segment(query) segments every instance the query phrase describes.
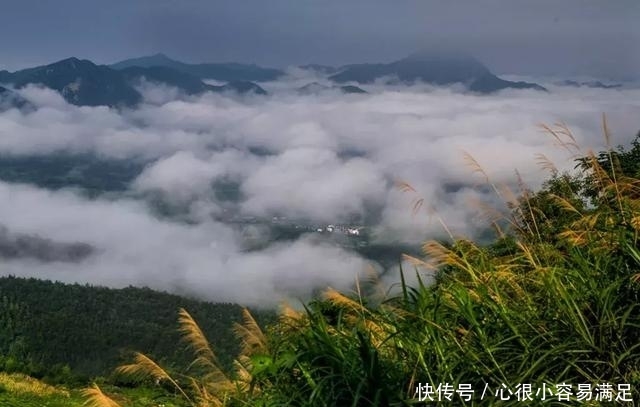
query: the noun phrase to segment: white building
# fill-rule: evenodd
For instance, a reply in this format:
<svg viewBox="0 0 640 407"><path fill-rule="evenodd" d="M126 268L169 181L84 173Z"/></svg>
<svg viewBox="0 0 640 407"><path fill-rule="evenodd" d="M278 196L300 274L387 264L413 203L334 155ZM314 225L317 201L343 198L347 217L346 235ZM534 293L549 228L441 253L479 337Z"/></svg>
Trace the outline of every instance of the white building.
<svg viewBox="0 0 640 407"><path fill-rule="evenodd" d="M357 236L361 235L359 229L355 228L348 228L347 230L347 234Z"/></svg>

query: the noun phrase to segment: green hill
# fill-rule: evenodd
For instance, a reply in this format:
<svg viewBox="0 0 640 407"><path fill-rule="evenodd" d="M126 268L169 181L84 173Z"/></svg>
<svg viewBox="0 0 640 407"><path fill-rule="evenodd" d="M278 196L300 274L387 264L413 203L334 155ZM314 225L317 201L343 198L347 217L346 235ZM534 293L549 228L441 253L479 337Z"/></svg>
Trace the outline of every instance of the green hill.
<svg viewBox="0 0 640 407"><path fill-rule="evenodd" d="M231 329L233 324L241 321L241 306L222 302L217 304L195 300L142 288L109 289L101 287L8 277L2 277L0 281L0 371L23 372L38 378L44 377L53 382L67 382L110 373L114 367L127 359L130 351L143 351L156 356L170 366L184 366L190 361L183 346L179 346L179 334L177 330L177 312L180 307L186 308L201 324L202 329L211 341L222 363L228 366L238 351L238 344ZM269 312L257 313L257 318L267 321L271 317Z"/></svg>

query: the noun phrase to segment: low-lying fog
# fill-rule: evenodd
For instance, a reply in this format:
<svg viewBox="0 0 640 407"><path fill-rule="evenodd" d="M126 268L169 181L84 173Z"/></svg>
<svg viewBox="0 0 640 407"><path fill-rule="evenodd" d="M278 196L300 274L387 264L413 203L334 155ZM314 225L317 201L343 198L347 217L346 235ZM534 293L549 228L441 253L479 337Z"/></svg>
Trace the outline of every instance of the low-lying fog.
<svg viewBox="0 0 640 407"><path fill-rule="evenodd" d="M475 96L451 89L422 86L362 86L370 93L351 95L331 90L313 95L299 95L294 89L317 79L298 71L282 82L260 84L271 93L267 97L206 94L200 97L183 97L175 90L146 83L143 87L146 103L134 110L117 110L104 107L78 107L67 104L56 92L31 86L20 92L38 108L30 112L13 109L0 113L0 156L38 156L54 154L94 154L104 160L125 159L145 164L125 190L89 196L78 188L48 189L24 183L0 182L0 222L3 246L20 245L21 249L1 258L1 273L112 286L143 285L218 301L231 301L254 305L273 305L286 296L305 297L316 286L348 287L371 263L352 251L326 242L310 231L293 241L280 241L247 251L245 233L225 219L271 220L276 217L314 225L342 224L367 227L371 241L415 243L427 238L444 236L441 226L424 212L412 215L412 195L398 190L397 181L409 182L425 201L424 208L434 208L455 234L477 237L487 226L474 200L497 201L496 197L473 186L483 183L483 177L465 163L464 151L472 155L496 184L514 182L516 168L528 186L535 189L549 175L536 162L536 154L543 153L561 169L573 169L572 157L537 126L542 123L566 122L583 150L604 148L600 115L606 112L615 144L628 144L640 128L640 89L596 89L547 86L550 92L511 90L487 96ZM236 199L222 198L212 190L216 183L234 184ZM42 245L50 251L84 249L78 255L30 255ZM160 201L181 211L179 216L161 216L152 203ZM37 243L23 243L31 236Z"/></svg>

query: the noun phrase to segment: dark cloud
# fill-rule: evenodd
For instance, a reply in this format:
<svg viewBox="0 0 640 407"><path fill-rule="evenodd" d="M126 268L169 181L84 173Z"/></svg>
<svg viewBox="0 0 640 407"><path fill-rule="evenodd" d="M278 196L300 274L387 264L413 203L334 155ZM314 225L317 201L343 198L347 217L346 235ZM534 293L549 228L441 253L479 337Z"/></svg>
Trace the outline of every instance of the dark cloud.
<svg viewBox="0 0 640 407"><path fill-rule="evenodd" d="M398 58L425 46L453 47L469 50L499 73L536 74L567 76L584 75L617 78L636 78L640 68L640 26L640 3L636 0L606 1L602 0L474 1L451 2L442 0L367 0L337 1L251 0L238 2L194 0L188 1L150 0L131 1L119 0L103 3L69 0L46 2L31 0L6 0L2 6L3 22L0 26L0 45L3 50L3 66L13 68L51 61L72 55L89 58L105 63L128 57L161 51L188 61L228 61L251 62L276 66L310 63L339 64L372 61L387 61Z"/></svg>

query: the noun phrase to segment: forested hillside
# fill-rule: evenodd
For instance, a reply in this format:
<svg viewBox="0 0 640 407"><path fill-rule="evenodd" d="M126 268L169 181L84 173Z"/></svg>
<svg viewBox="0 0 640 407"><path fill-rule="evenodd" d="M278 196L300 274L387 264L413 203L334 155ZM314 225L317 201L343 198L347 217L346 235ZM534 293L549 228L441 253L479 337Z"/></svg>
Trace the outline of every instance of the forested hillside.
<svg viewBox="0 0 640 407"><path fill-rule="evenodd" d="M180 307L188 308L201 324L201 328L212 342L222 363L228 365L240 349L231 329L234 322L241 322L241 307L233 304L216 304L194 300L142 288L111 289L100 287L9 277L0 278L0 369L8 372L19 371L53 382L81 381L93 376L110 374L113 368L123 362L132 350L147 352L158 357L170 366L185 364L185 348L179 344L179 334L177 330L177 312ZM256 315L264 322L268 321L269 313L263 312Z"/></svg>

